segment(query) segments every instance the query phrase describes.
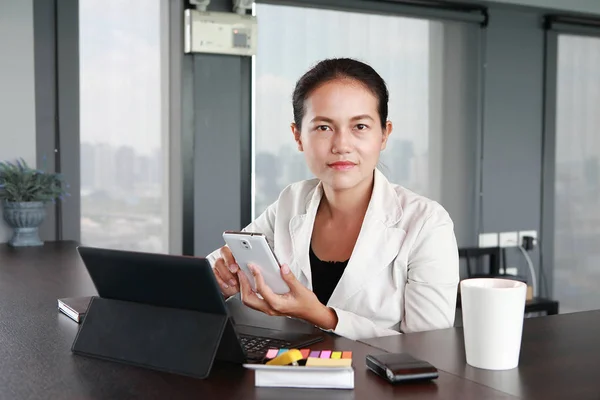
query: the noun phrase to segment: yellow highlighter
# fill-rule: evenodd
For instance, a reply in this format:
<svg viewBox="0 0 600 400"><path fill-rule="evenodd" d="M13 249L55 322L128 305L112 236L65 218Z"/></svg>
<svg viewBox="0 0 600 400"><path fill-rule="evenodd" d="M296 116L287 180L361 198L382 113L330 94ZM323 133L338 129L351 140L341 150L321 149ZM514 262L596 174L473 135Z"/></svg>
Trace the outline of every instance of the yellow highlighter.
<svg viewBox="0 0 600 400"><path fill-rule="evenodd" d="M274 358L267 362L266 365L282 366L289 365L298 365L299 360L303 359L302 353L297 349L291 349L286 351Z"/></svg>

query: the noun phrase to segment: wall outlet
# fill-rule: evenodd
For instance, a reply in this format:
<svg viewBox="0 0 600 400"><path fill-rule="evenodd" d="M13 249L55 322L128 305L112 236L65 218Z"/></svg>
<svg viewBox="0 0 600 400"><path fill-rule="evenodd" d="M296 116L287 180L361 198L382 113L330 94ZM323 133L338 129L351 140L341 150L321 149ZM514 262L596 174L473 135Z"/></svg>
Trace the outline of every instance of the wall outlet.
<svg viewBox="0 0 600 400"><path fill-rule="evenodd" d="M499 247L516 247L519 245L518 240L518 232L514 231L516 232L501 232L499 235Z"/></svg>
<svg viewBox="0 0 600 400"><path fill-rule="evenodd" d="M519 231L518 237L518 241L519 245L522 245L523 243L523 237L528 236L533 237L536 242L537 240L537 231L533 230L530 230L526 231Z"/></svg>
<svg viewBox="0 0 600 400"><path fill-rule="evenodd" d="M510 267L506 268L506 274L508 275L517 276L518 274L518 268L514 267Z"/></svg>
<svg viewBox="0 0 600 400"><path fill-rule="evenodd" d="M480 248L498 247L498 234L496 233L481 233L483 234L479 234L479 242L478 244Z"/></svg>

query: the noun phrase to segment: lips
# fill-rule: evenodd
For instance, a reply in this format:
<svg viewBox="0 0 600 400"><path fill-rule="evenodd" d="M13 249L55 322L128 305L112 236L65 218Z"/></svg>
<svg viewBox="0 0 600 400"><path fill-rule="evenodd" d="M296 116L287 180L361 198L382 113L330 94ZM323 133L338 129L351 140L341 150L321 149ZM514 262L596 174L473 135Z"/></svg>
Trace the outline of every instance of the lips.
<svg viewBox="0 0 600 400"><path fill-rule="evenodd" d="M348 161L339 161L332 163L328 164L329 167L338 170L347 170L352 168L357 165L356 164L352 162Z"/></svg>

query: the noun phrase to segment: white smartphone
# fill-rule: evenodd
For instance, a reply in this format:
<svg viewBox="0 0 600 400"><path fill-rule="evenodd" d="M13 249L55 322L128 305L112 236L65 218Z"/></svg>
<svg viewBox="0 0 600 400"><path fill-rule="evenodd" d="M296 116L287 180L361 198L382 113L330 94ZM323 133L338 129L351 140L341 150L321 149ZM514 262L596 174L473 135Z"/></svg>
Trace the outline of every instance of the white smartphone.
<svg viewBox="0 0 600 400"><path fill-rule="evenodd" d="M280 265L264 234L252 232L227 231L223 233L223 239L231 251L238 265L248 278L253 290L256 290L256 283L252 274L247 265L252 264L259 266L265 282L275 294L283 294L289 292L290 289L281 276L280 271Z"/></svg>

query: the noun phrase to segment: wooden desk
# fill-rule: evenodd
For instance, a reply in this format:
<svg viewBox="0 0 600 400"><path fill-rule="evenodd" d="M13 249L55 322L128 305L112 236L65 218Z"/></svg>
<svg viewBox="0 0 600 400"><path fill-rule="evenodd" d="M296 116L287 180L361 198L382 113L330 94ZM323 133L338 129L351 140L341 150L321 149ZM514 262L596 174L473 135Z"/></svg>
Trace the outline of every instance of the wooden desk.
<svg viewBox="0 0 600 400"><path fill-rule="evenodd" d="M57 298L96 294L94 287L76 252L74 242L49 243L39 248L13 249L0 244L0 398L15 399L106 399L139 398L147 399L190 398L227 400L232 399L389 399L394 398L413 399L510 399L514 397L443 371L435 383L392 386L367 370L364 361L367 354L381 352L373 347L346 339L327 335L324 342L314 347L353 351L355 374L355 390L326 390L255 388L253 372L236 365L216 363L208 380L200 380L142 369L121 364L73 355L70 349L78 328L76 323L57 311ZM235 315L236 320L248 320L258 315ZM269 318L261 314L257 319L262 325ZM272 319L275 324L288 323L287 319Z"/></svg>
<svg viewBox="0 0 600 400"><path fill-rule="evenodd" d="M407 352L418 358L429 361L439 369L469 380L524 399L600 399L600 310L594 311L526 319L524 325L519 367L509 371L488 371L469 366L466 361L462 328L457 328L364 340L365 343L390 352Z"/></svg>

